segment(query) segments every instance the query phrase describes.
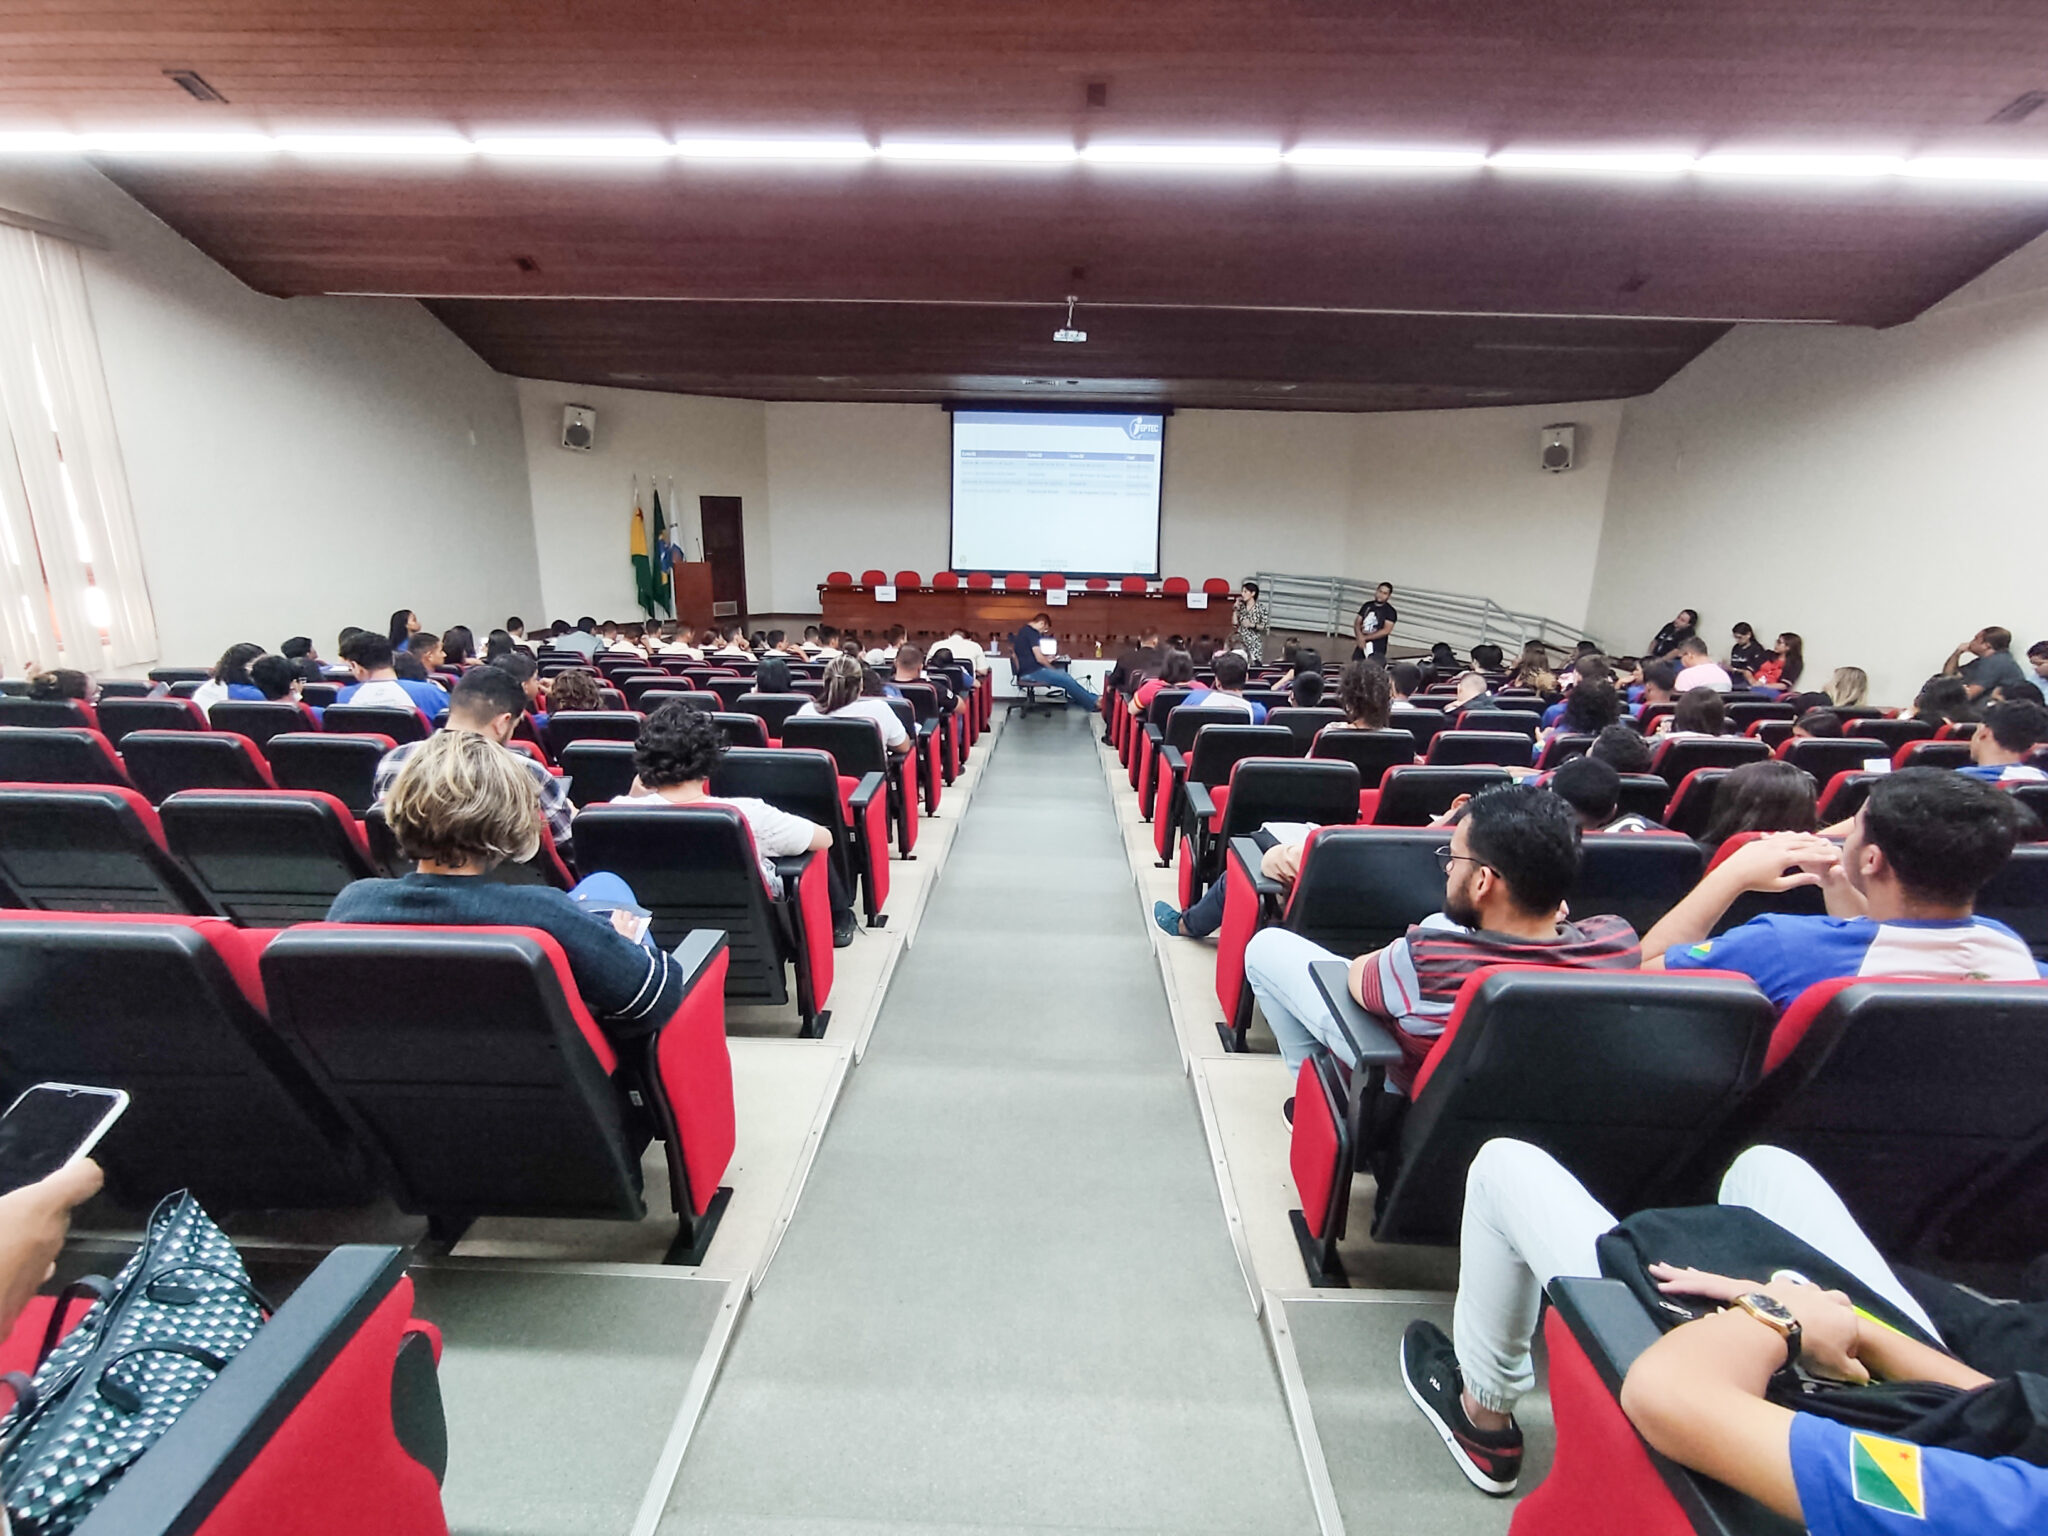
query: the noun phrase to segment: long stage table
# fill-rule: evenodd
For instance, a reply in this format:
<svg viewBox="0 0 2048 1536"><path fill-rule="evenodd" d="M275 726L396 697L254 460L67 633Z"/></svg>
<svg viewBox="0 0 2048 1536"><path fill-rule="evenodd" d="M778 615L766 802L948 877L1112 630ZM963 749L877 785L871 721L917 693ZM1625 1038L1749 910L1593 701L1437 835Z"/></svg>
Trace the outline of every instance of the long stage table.
<svg viewBox="0 0 2048 1536"><path fill-rule="evenodd" d="M1047 593L897 588L894 602L880 601L871 588L818 587L823 623L869 638L898 623L921 645L963 626L971 637L1001 655L1003 640L1042 610L1050 615L1061 653L1076 658L1113 654L1151 629L1167 635L1227 637L1231 622L1231 598L1207 598L1204 608L1191 607L1188 595L1133 594L1068 587L1065 606L1053 605Z"/></svg>

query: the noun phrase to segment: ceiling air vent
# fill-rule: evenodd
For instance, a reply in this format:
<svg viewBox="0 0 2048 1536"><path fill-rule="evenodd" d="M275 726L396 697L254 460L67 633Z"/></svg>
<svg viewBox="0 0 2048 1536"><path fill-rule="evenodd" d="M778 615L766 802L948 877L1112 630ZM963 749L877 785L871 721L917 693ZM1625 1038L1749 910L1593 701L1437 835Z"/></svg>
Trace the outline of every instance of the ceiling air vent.
<svg viewBox="0 0 2048 1536"><path fill-rule="evenodd" d="M214 88L195 71L187 69L166 69L162 73L176 85L197 101L215 104L226 104L227 98Z"/></svg>
<svg viewBox="0 0 2048 1536"><path fill-rule="evenodd" d="M2048 90L2032 90L2019 95L1993 113L1987 120L1992 125L2008 126L2022 122L2048 101Z"/></svg>

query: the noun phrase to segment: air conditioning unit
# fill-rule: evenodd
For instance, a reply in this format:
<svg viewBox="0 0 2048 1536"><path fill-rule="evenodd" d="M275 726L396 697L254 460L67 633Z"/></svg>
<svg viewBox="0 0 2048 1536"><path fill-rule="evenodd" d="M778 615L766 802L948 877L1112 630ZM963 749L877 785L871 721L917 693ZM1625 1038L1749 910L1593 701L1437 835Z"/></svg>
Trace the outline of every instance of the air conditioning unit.
<svg viewBox="0 0 2048 1536"><path fill-rule="evenodd" d="M563 407L560 445L567 450L587 452L594 448L595 434L595 411L587 406L570 404Z"/></svg>
<svg viewBox="0 0 2048 1536"><path fill-rule="evenodd" d="M1543 428L1540 437L1540 468L1553 473L1561 473L1574 468L1576 456L1576 426L1572 424L1554 424Z"/></svg>

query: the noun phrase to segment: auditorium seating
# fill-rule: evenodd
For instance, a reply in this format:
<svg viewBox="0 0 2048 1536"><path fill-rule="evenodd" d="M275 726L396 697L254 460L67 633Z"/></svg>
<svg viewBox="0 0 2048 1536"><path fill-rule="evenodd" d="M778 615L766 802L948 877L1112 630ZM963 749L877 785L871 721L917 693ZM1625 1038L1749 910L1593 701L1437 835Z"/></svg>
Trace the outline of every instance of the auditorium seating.
<svg viewBox="0 0 2048 1536"><path fill-rule="evenodd" d="M777 861L782 889L771 891L763 881L749 828L737 810L716 804L685 807L594 806L576 819L575 832L578 867L585 875L601 870L620 875L652 914L651 935L666 948L696 929L721 929L731 942L730 963L724 979L727 1001L782 1006L794 998L803 1035L821 1035L828 1021L833 969L832 923L825 856L813 853Z"/></svg>
<svg viewBox="0 0 2048 1536"><path fill-rule="evenodd" d="M379 735L390 738L394 742L422 741L430 731L429 721L416 710L344 704L336 704L324 710L322 720L322 730L332 734Z"/></svg>
<svg viewBox="0 0 2048 1536"><path fill-rule="evenodd" d="M1477 764L1528 767L1532 754L1532 736L1510 731L1484 730L1468 730L1461 727L1439 732L1431 742L1425 760L1426 764L1452 766Z"/></svg>
<svg viewBox="0 0 2048 1536"><path fill-rule="evenodd" d="M1730 768L1769 757L1772 751L1760 741L1745 737L1720 737L1680 736L1666 739L1653 745L1650 771L1659 775L1675 790L1696 769L1709 767Z"/></svg>
<svg viewBox="0 0 2048 1536"><path fill-rule="evenodd" d="M1371 1166L1379 1185L1371 1236L1381 1243L1454 1243L1462 1213L1465 1173L1480 1146L1497 1136L1539 1145L1565 1164L1607 1208L1623 1215L1651 1202L1677 1175L1758 1078L1776 1017L1767 999L1745 978L1698 973L1682 976L1519 967L1490 967L1467 980L1443 1032L1427 1054L1407 1104L1382 1092L1385 1069L1401 1057L1395 1040L1349 998L1341 961L1319 964L1316 977L1361 1064L1347 1081L1325 1052L1314 1053L1298 1073L1290 1162L1304 1206L1291 1214L1310 1278L1319 1284L1341 1274L1335 1247L1343 1233L1352 1165Z"/></svg>
<svg viewBox="0 0 2048 1536"><path fill-rule="evenodd" d="M1867 761L1890 756L1881 744L1858 738L1789 738L1776 748L1773 756L1813 775L1818 784L1827 785L1836 773L1862 771Z"/></svg>
<svg viewBox="0 0 2048 1536"><path fill-rule="evenodd" d="M0 783L77 784L102 784L133 788L121 761L103 735L95 729L68 727L20 727L0 728Z"/></svg>
<svg viewBox="0 0 2048 1536"><path fill-rule="evenodd" d="M270 789L253 791L199 788L179 791L162 802L158 812L169 849L186 866L216 906L245 926L260 927L321 920L346 884L377 874L362 828L340 800L320 792Z"/></svg>
<svg viewBox="0 0 2048 1536"><path fill-rule="evenodd" d="M551 757L559 762L563 750L572 742L584 740L605 740L631 742L636 740L644 717L639 712L620 709L605 709L588 711L559 711L550 713L541 733L544 746Z"/></svg>
<svg viewBox="0 0 2048 1536"><path fill-rule="evenodd" d="M23 697L0 696L0 727L36 727L52 729L77 729L98 730L99 726L94 707L80 699L31 699Z"/></svg>
<svg viewBox="0 0 2048 1536"><path fill-rule="evenodd" d="M770 743L765 721L760 716L732 711L712 711L710 717L719 728L729 746L769 747Z"/></svg>
<svg viewBox="0 0 2048 1536"><path fill-rule="evenodd" d="M504 1215L640 1220L646 1213L639 1158L650 1137L663 1139L680 1229L669 1262L699 1263L725 1203L719 1185L734 1147L732 1080L722 1021L728 946L716 931L677 933L667 941L688 978L682 1004L650 1039L615 1048L582 1004L558 944L546 934L524 929L334 925L305 924L275 935L263 951L260 971L273 1022L376 1155L386 1188L401 1210L427 1216L437 1237L451 1242L474 1217Z"/></svg>
<svg viewBox="0 0 2048 1536"><path fill-rule="evenodd" d="M1390 727L1408 731L1414 739L1418 758L1428 751L1431 742L1438 733L1449 727L1448 717L1441 709L1397 706L1391 710L1389 721Z"/></svg>
<svg viewBox="0 0 2048 1536"><path fill-rule="evenodd" d="M900 857L912 857L918 834L917 753L893 757L884 746L879 731L871 721L855 717L819 717L793 717L784 725L783 746L823 750L835 760L840 776L858 781L873 772L882 775L886 788L886 806Z"/></svg>
<svg viewBox="0 0 2048 1536"><path fill-rule="evenodd" d="M1252 758L1284 758L1296 755L1299 740L1283 726L1245 724L1242 712L1227 711L1235 721L1197 721L1185 755L1170 739L1159 747L1158 785L1153 820L1155 852L1163 865L1172 861L1176 841L1192 846L1201 842L1185 791L1189 786L1201 785L1218 811L1227 809L1232 774L1239 762ZM1182 707L1169 718L1169 733L1188 717L1219 713L1208 709Z"/></svg>
<svg viewBox="0 0 2048 1536"><path fill-rule="evenodd" d="M1269 821L1308 822L1319 826L1352 825L1358 820L1359 777L1355 767L1347 762L1279 757L1249 757L1234 762L1228 780L1215 793L1197 781L1183 787L1187 813L1183 824L1178 873L1179 905L1184 911L1222 874L1223 851L1232 838L1251 835Z"/></svg>
<svg viewBox="0 0 2048 1536"><path fill-rule="evenodd" d="M1147 726L1144 750L1149 759L1140 765L1138 779L1140 816L1157 824L1163 810L1169 826L1175 822L1176 795L1186 770L1185 758L1202 730L1209 726L1247 726L1249 718L1242 710L1180 703L1168 711L1163 724L1155 730ZM1285 755L1294 748L1295 739L1291 732L1276 755ZM1269 736L1261 739L1272 741L1279 739Z"/></svg>
<svg viewBox="0 0 2048 1536"><path fill-rule="evenodd" d="M310 732L322 729L321 720L306 705L284 701L243 701L227 700L215 705L208 713L211 727L215 731L236 733L248 739L263 754L271 737L288 732Z"/></svg>
<svg viewBox="0 0 2048 1536"><path fill-rule="evenodd" d="M1848 721L1844 734L1851 739L1868 739L1883 743L1883 750L1871 755L1888 757L1909 742L1933 739L1935 726L1927 721L1908 718L1866 718Z"/></svg>
<svg viewBox="0 0 2048 1536"><path fill-rule="evenodd" d="M1687 774L1672 793L1660 819L1673 830L1693 838L1703 837L1712 821L1716 796L1720 785L1733 769L1722 767L1700 767Z"/></svg>
<svg viewBox="0 0 2048 1536"><path fill-rule="evenodd" d="M1966 741L1922 739L1904 741L1892 756L1892 764L1895 769L1911 767L1927 767L1953 769L1969 766L1972 761L1970 744Z"/></svg>
<svg viewBox="0 0 2048 1536"><path fill-rule="evenodd" d="M2048 961L2048 841L2019 844L1996 875L1978 892L1976 912L2006 924L2028 943L2038 960Z"/></svg>
<svg viewBox="0 0 2048 1536"><path fill-rule="evenodd" d="M1672 791L1662 778L1654 774L1620 774L1618 814L1640 816L1650 821L1661 822Z"/></svg>
<svg viewBox="0 0 2048 1536"><path fill-rule="evenodd" d="M1533 703L1529 710L1500 707L1488 709L1466 709L1457 713L1452 728L1461 732L1517 732L1532 742L1541 730L1541 704Z"/></svg>
<svg viewBox="0 0 2048 1536"><path fill-rule="evenodd" d="M131 732L123 743L122 759L132 781L153 803L159 804L183 789L265 790L277 787L264 759L247 737L218 730L205 732L144 730Z"/></svg>
<svg viewBox="0 0 2048 1536"><path fill-rule="evenodd" d="M848 893L860 886L866 925L877 928L887 921L881 911L889 892L889 845L885 785L879 771L856 779L841 776L833 759L822 751L786 747L780 750L736 749L726 752L714 769L708 788L714 797L751 796L833 830L832 858Z"/></svg>
<svg viewBox="0 0 2048 1536"><path fill-rule="evenodd" d="M779 739L783 722L809 702L808 696L800 693L770 694L747 692L737 696L733 702L734 712L758 715L764 722L771 740Z"/></svg>
<svg viewBox="0 0 2048 1536"><path fill-rule="evenodd" d="M203 731L210 728L207 715L187 698L102 698L95 709L100 728L110 744L118 748L128 733L141 729Z"/></svg>
<svg viewBox="0 0 2048 1536"><path fill-rule="evenodd" d="M0 783L0 904L48 911L165 913L215 915L217 909L169 851L156 811L136 789L113 785Z"/></svg>
<svg viewBox="0 0 2048 1536"><path fill-rule="evenodd" d="M1343 725L1344 717L1342 709L1321 706L1307 707L1285 704L1268 710L1266 724L1285 726L1297 735L1305 753L1308 746L1326 726Z"/></svg>
<svg viewBox="0 0 2048 1536"><path fill-rule="evenodd" d="M1876 771L1839 771L1824 785L1818 800L1817 813L1821 825L1826 826L1851 818L1858 812L1880 774Z"/></svg>
<svg viewBox="0 0 2048 1536"><path fill-rule="evenodd" d="M1483 765L1451 766L1418 764L1391 768L1385 774L1369 820L1380 826L1423 826L1448 811L1455 799L1514 781L1504 767Z"/></svg>
<svg viewBox="0 0 2048 1536"><path fill-rule="evenodd" d="M571 742L563 749L560 759L560 769L568 781L571 802L578 810L631 792L635 777L635 744L628 741L584 739Z"/></svg>
<svg viewBox="0 0 2048 1536"><path fill-rule="evenodd" d="M1393 768L1411 766L1415 761L1414 737L1406 730L1390 729L1376 731L1337 729L1325 731L1315 737L1307 755L1314 760L1341 760L1350 762L1359 770L1362 795L1379 791L1386 772Z"/></svg>
<svg viewBox="0 0 2048 1536"><path fill-rule="evenodd" d="M316 790L331 794L358 817L367 811L373 800L375 772L379 762L396 744L390 736L367 734L291 733L272 737L266 749L274 781L281 788Z"/></svg>

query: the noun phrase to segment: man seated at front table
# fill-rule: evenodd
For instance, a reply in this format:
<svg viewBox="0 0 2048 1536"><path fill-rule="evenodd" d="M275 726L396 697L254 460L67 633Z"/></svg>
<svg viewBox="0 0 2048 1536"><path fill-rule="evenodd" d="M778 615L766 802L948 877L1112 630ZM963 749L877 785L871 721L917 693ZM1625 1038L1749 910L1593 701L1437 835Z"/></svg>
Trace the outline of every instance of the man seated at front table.
<svg viewBox="0 0 2048 1536"><path fill-rule="evenodd" d="M1644 940L1644 970L1731 970L1750 976L1781 1012L1810 985L1846 976L1921 976L2003 981L2039 979L2047 973L2012 929L1974 913L1976 894L2006 863L2022 826L2023 810L2010 795L1977 779L1947 769L1909 768L1878 778L1840 848L1825 837L1803 833L1775 833L1738 848L1657 923ZM1728 907L1746 892L1780 892L1814 885L1823 891L1829 915L1765 914L1716 937L1708 936Z"/></svg>
<svg viewBox="0 0 2048 1536"><path fill-rule="evenodd" d="M357 681L341 690L335 702L342 705L418 710L431 721L448 712L448 694L436 683L398 678L393 666L394 654L388 638L373 631L361 631L350 638L342 653Z"/></svg>
<svg viewBox="0 0 2048 1536"><path fill-rule="evenodd" d="M2048 742L2048 708L2038 703L2018 700L1993 704L1983 710L1981 724L1969 740L1972 764L1957 771L1993 783L2040 782L2048 779L2048 773L2026 761L2042 745Z"/></svg>
<svg viewBox="0 0 2048 1536"><path fill-rule="evenodd" d="M1009 637L1015 681L1021 685L1026 683L1058 690L1071 700L1093 712L1098 706L1098 696L1066 671L1050 666L1051 652L1055 647L1050 635L1052 621L1049 612L1041 611Z"/></svg>
<svg viewBox="0 0 2048 1536"><path fill-rule="evenodd" d="M1438 856L1447 876L1443 909L1389 945L1349 962L1350 995L1367 1011L1388 1022L1404 1058L1388 1072L1388 1084L1404 1094L1445 1026L1464 980L1484 966L1503 964L1634 970L1641 954L1633 928L1619 916L1597 915L1576 923L1559 920L1562 905L1578 874L1581 855L1580 818L1566 802L1546 789L1510 784L1474 796L1457 816L1449 847ZM1290 1070L1298 1069L1318 1040L1347 1065L1354 1065L1350 1050L1311 978L1310 963L1343 958L1290 931L1275 927L1259 931L1245 950L1245 973Z"/></svg>
<svg viewBox="0 0 2048 1536"><path fill-rule="evenodd" d="M445 732L470 732L501 745L533 781L550 838L564 858L570 857L573 807L569 792L571 778L553 773L538 757L506 747L529 700L524 682L506 662L520 662L529 675L533 663L525 657L506 657L499 663L473 669L457 684L450 700ZM373 781L373 805L384 805L404 765L419 752L424 742L409 742L394 747L380 759Z"/></svg>

